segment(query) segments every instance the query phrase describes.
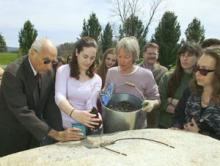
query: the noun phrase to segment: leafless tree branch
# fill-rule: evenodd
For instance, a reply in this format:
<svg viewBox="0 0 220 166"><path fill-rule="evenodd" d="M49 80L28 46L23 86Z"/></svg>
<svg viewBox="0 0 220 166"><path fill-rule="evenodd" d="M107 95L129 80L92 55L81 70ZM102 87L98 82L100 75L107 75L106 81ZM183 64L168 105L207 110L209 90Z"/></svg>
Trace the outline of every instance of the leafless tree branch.
<svg viewBox="0 0 220 166"><path fill-rule="evenodd" d="M147 34L149 30L149 27L152 22L154 16L159 6L163 0L157 0L153 2L150 8L149 16L150 14L150 16L148 21L146 25L144 30L144 34Z"/></svg>
<svg viewBox="0 0 220 166"><path fill-rule="evenodd" d="M140 0L112 0L114 6L113 13L114 15L119 17L122 23L123 24L124 24L128 17L132 15L134 16L138 16L138 13L142 10L143 10L140 4ZM149 15L149 19L146 23L143 34L143 36L146 36L147 32L148 34L150 24L151 24L156 13L159 7L163 0L152 0L152 3L150 7Z"/></svg>

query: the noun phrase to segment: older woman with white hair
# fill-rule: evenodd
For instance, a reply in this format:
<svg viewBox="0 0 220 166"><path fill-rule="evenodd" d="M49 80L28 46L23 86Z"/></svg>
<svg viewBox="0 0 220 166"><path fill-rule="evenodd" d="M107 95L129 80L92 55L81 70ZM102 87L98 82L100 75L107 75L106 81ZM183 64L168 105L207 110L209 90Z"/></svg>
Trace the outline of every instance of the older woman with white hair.
<svg viewBox="0 0 220 166"><path fill-rule="evenodd" d="M146 128L146 112L151 112L155 106L159 105L160 102L159 97L158 87L155 81L152 73L150 70L142 68L142 67L135 65L135 61L139 58L139 55L140 51L138 42L136 38L134 37L123 37L117 44L116 48L116 52L118 64L119 65L110 69L109 69L107 74L105 86L106 87L111 83L115 84L114 89L114 93L125 93L133 95L139 98L145 98L144 103L148 103L143 108L144 112L142 120L138 120L140 124L135 126L137 126L137 128Z"/></svg>

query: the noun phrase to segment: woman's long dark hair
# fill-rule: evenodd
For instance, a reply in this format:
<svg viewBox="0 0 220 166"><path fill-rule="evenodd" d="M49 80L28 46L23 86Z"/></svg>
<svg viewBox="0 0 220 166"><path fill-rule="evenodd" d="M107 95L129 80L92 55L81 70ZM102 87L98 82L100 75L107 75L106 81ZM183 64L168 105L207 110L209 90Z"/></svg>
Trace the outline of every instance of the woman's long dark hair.
<svg viewBox="0 0 220 166"><path fill-rule="evenodd" d="M106 76L108 69L105 62L106 59L108 54L112 54L114 55L116 54L115 49L116 48L110 48L108 49L104 52L102 60L100 65L97 70L97 74L102 78L102 87L104 87L105 83ZM116 64L113 66L117 66L117 61Z"/></svg>
<svg viewBox="0 0 220 166"><path fill-rule="evenodd" d="M78 60L77 62L76 50L78 54L79 53L86 47L93 47L97 49L97 44L95 40L90 37L82 37L82 38L78 40L75 44L75 47L73 51L72 58L72 59L69 64L70 68L70 77L73 77L77 79L78 81L80 73L79 69ZM86 75L90 77L91 79L94 75L95 61L86 72Z"/></svg>
<svg viewBox="0 0 220 166"><path fill-rule="evenodd" d="M213 91L212 97L211 98L211 102L213 102L215 104L220 104L220 47L209 47L204 50L203 51L203 55L212 57L216 62L214 74L214 79L212 83ZM193 93L200 92L200 94L203 90L203 87L198 85L195 76L191 84L191 89Z"/></svg>
<svg viewBox="0 0 220 166"><path fill-rule="evenodd" d="M184 71L181 65L180 58L181 55L187 52L190 54L195 55L193 56L199 57L201 54L201 50L199 45L195 43L184 42L178 51L178 56L176 64L176 67L170 78L168 82L168 97L174 97L175 94L177 89L180 86L182 75L183 77Z"/></svg>

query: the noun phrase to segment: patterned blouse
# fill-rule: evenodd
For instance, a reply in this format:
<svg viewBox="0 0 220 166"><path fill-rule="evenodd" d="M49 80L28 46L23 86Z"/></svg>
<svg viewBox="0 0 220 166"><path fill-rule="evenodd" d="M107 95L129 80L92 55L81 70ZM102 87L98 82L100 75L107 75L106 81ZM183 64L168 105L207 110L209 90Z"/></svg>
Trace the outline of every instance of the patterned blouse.
<svg viewBox="0 0 220 166"><path fill-rule="evenodd" d="M205 108L201 107L201 93L196 93L198 94L192 94L188 99L186 104L185 113L186 117L186 122L192 121L190 120L193 118L194 118L197 124L200 129L200 133L211 136L211 137L216 138L220 140L220 105L215 104L211 103L206 107Z"/></svg>

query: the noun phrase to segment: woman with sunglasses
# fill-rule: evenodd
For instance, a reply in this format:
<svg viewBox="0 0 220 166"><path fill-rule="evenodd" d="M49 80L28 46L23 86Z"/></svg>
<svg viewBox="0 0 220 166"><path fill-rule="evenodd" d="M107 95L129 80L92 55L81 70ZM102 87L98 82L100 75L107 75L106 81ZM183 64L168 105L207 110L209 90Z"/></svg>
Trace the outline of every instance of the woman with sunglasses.
<svg viewBox="0 0 220 166"><path fill-rule="evenodd" d="M117 60L115 50L115 48L110 48L106 50L103 55L103 58L100 65L97 70L97 74L102 78L102 88L104 87L105 83L106 76L108 69L112 67L117 66Z"/></svg>
<svg viewBox="0 0 220 166"><path fill-rule="evenodd" d="M55 91L55 99L57 104L61 111L63 123L64 128L72 127L76 127L81 129L82 133L85 135L87 134L88 128L93 129L100 124L101 120L101 115L96 115L91 113L93 107L96 107L97 98L98 94L101 89L102 81L98 75L94 73L94 69L97 50L97 45L95 40L89 37L83 37L75 43L75 48L73 52L72 59L69 64L64 65L58 68L56 76Z"/></svg>
<svg viewBox="0 0 220 166"><path fill-rule="evenodd" d="M191 94L186 103L184 113L185 111L185 121L180 127L187 131L208 135L214 138L220 139L220 48L216 47L211 47L206 49L205 49L201 57L198 61L197 65L195 69L195 78L192 83L191 88Z"/></svg>
<svg viewBox="0 0 220 166"><path fill-rule="evenodd" d="M171 127L173 116L174 118L175 109L177 105L179 100L182 96L183 92L188 86L190 80L192 80L193 76L193 69L196 63L198 58L201 54L200 52L200 48L197 44L193 43L186 42L181 46L178 52L178 57L175 70L167 72L161 80L159 87L161 99L160 113L159 118L159 127L162 128L167 128Z"/></svg>
<svg viewBox="0 0 220 166"><path fill-rule="evenodd" d="M185 89L181 98L182 99L180 99L175 111L175 115L173 121L172 128L177 129L177 128L181 128L183 127L182 124L185 123L185 112L184 112L187 100L191 94L191 90L189 86L188 88ZM218 39L213 38L210 38L206 39L202 42L201 47L203 49L205 49L209 47L219 47L220 45L220 40ZM203 70L202 74L204 72Z"/></svg>

